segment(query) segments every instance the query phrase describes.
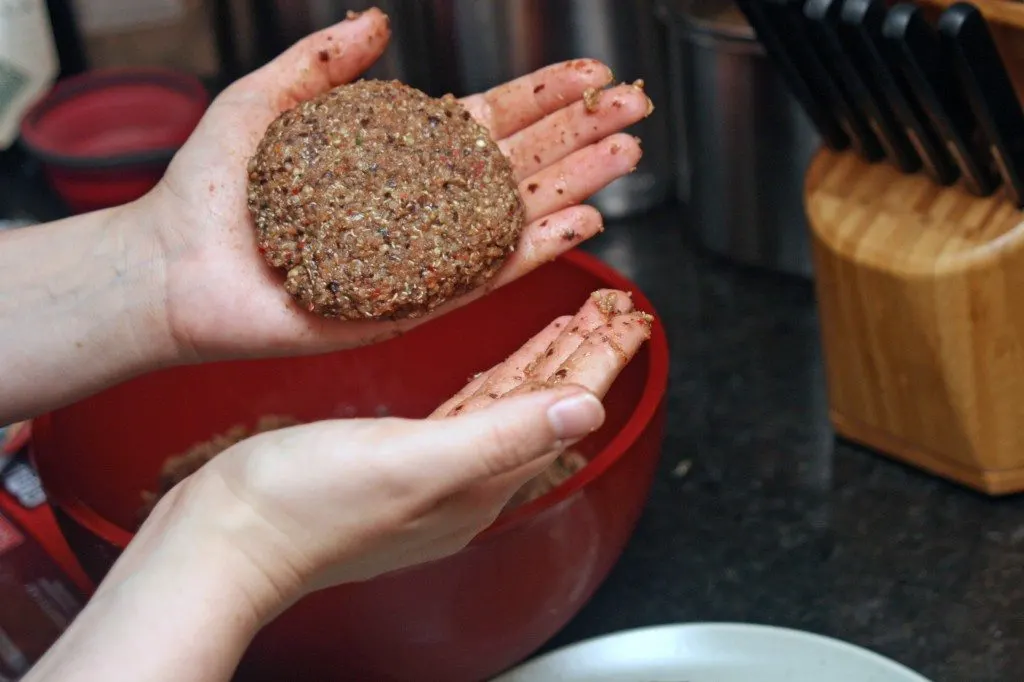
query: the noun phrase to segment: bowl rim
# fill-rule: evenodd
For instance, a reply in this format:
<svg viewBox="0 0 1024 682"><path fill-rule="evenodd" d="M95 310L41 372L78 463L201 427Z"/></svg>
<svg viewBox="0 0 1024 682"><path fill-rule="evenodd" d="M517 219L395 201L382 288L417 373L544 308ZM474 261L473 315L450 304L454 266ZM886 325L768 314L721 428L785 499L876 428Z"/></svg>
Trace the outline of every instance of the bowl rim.
<svg viewBox="0 0 1024 682"><path fill-rule="evenodd" d="M636 307L652 315L651 336L647 343L649 359L645 381L640 398L623 426L586 466L556 488L500 516L469 543L468 547L483 543L516 527L563 503L602 475L616 463L638 439L655 417L666 393L669 370L669 349L667 337L656 310L636 284L597 257L578 250L563 253L557 260L563 260L603 280L607 288L629 291ZM75 495L52 483L60 478L45 477L35 455L34 446L35 438L46 438L51 427L52 411L33 420L30 445L31 457L42 479L47 496L81 527L120 550L125 549L136 534L106 519Z"/></svg>
<svg viewBox="0 0 1024 682"><path fill-rule="evenodd" d="M20 143L33 155L46 164L77 169L103 169L164 164L168 162L177 151L177 147L164 147L113 155L74 154L56 149L45 138L39 129L39 123L52 111L84 93L102 90L110 86L136 83L162 86L190 97L196 105L197 123L210 103L209 93L199 78L189 73L173 69L157 67L127 67L92 70L60 80L53 88L30 107L20 122Z"/></svg>

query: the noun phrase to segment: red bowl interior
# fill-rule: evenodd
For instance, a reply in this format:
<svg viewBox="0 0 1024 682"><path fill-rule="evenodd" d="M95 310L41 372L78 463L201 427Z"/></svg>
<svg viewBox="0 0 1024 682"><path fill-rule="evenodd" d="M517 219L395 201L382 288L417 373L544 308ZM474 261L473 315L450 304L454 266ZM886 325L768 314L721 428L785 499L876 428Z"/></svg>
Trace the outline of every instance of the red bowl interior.
<svg viewBox="0 0 1024 682"><path fill-rule="evenodd" d="M163 69L117 69L93 71L61 81L27 112L21 123L21 137L27 149L45 164L48 177L58 192L75 211L87 210L123 203L142 195L156 183L173 154L188 138L205 112L210 98L199 80L190 75Z"/></svg>
<svg viewBox="0 0 1024 682"><path fill-rule="evenodd" d="M332 588L300 602L262 632L242 668L242 679L419 680L423 668L446 680L480 680L525 657L563 626L584 604L618 558L645 501L660 448L668 358L667 342L657 322L650 342L618 379L606 398L607 424L580 445L592 463L560 488L504 516L462 552L447 559L359 584ZM495 364L556 316L576 311L592 290L609 286L632 291L638 306L653 313L651 305L631 283L589 255L573 252L481 300L394 340L366 348L313 357L235 362L172 369L138 379L36 420L32 447L40 474L69 542L87 570L99 578L130 538L143 491L152 487L163 459L237 423L251 423L264 414L288 414L304 420L381 414L420 418L463 385L469 375Z"/></svg>

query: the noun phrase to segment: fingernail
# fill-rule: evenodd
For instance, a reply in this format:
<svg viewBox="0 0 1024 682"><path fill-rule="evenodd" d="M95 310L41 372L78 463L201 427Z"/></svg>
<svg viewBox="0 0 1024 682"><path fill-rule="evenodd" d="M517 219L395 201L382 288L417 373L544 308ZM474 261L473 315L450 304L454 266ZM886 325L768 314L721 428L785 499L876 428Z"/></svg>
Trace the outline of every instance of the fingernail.
<svg viewBox="0 0 1024 682"><path fill-rule="evenodd" d="M556 403L549 408L547 414L550 423L557 437L561 440L568 440L580 438L594 431L604 422L604 409L597 397L587 391L564 399Z"/></svg>

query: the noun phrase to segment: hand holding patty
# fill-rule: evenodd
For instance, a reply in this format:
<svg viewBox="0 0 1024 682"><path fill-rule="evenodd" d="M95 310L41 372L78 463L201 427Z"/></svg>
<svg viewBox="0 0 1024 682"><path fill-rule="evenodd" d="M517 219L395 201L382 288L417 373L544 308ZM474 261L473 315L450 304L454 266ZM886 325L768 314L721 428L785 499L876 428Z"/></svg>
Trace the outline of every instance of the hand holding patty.
<svg viewBox="0 0 1024 682"><path fill-rule="evenodd" d="M269 125L283 113L359 76L383 52L389 38L387 17L373 9L302 40L271 63L230 86L216 100L155 191L145 198L160 216L154 226L166 261L166 314L173 337L185 358L206 360L229 357L316 352L360 345L387 338L430 317L384 321L329 320L311 313L282 287L283 274L268 267L261 257L248 208L247 166ZM484 93L462 99L458 104L486 129L508 161L522 201L522 228L514 249L487 282L487 287L501 286L601 231L601 215L579 202L634 167L642 153L635 138L618 132L649 114L651 104L640 88L626 84L593 94L611 82L611 71L594 60L578 60L548 67ZM486 287L479 287L435 308L434 316L482 294Z"/></svg>

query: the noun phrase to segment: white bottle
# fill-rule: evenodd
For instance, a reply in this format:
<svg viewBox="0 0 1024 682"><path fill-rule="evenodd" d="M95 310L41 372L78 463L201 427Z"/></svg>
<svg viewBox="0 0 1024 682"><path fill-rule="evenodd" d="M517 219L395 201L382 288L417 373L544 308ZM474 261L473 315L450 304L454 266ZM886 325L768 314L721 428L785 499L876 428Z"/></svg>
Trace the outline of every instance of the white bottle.
<svg viewBox="0 0 1024 682"><path fill-rule="evenodd" d="M0 0L0 150L8 148L16 139L21 119L28 108L50 89L59 71L59 61L45 0Z"/></svg>

